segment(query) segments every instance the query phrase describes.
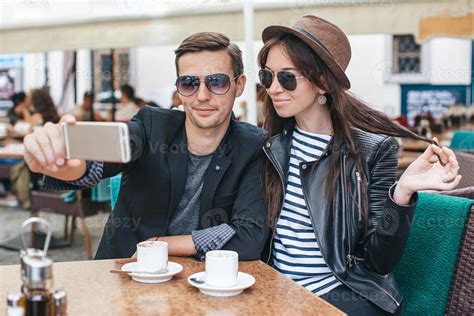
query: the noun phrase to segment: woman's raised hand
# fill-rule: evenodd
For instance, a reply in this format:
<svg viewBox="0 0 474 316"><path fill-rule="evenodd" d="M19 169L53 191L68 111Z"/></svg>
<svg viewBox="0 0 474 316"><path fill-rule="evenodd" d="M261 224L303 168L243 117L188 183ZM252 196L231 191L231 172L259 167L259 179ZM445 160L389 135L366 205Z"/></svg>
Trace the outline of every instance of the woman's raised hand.
<svg viewBox="0 0 474 316"><path fill-rule="evenodd" d="M450 190L456 187L463 176L458 175L459 167L456 157L453 151L446 147L442 147L432 144L412 163L409 166L401 176L394 193L394 200L399 204L408 204L413 193L423 190ZM440 158L443 163L440 163Z"/></svg>

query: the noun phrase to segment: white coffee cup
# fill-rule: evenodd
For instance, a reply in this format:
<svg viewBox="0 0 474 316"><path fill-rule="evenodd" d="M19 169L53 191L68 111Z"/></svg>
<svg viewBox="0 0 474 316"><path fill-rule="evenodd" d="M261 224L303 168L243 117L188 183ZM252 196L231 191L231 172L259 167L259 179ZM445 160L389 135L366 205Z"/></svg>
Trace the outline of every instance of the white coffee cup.
<svg viewBox="0 0 474 316"><path fill-rule="evenodd" d="M167 268L168 260L168 246L167 242L159 241L144 241L137 244L137 271L152 272L162 270Z"/></svg>
<svg viewBox="0 0 474 316"><path fill-rule="evenodd" d="M222 250L214 250L206 253L205 268L206 280L206 284L211 286L220 287L231 287L237 284L238 278L238 253L234 251Z"/></svg>

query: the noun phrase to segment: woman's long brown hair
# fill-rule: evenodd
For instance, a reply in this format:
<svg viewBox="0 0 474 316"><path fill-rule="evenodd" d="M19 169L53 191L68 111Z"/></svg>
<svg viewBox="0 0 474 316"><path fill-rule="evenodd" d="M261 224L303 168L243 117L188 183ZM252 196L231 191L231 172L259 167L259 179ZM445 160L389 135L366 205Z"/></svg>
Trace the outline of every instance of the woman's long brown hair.
<svg viewBox="0 0 474 316"><path fill-rule="evenodd" d="M52 98L49 92L45 89L35 89L31 91L31 98L33 106L36 112L41 114L44 123L50 122L55 123L59 122L60 117L59 116Z"/></svg>
<svg viewBox="0 0 474 316"><path fill-rule="evenodd" d="M259 67L264 68L271 47L278 45L285 51L292 62L305 78L317 86L327 91L325 95L327 99L326 105L329 111L334 134L332 141L333 146L346 146L348 152L355 160L357 168L362 171L361 157L357 152L354 130L356 128L367 132L398 137L408 137L425 141L430 144L435 142L422 137L395 123L384 113L374 109L345 90L322 60L318 57L310 47L296 36L289 34L280 34L265 43L258 56ZM282 206L283 190L279 176L269 159L265 159L263 169L263 181L265 197L268 208L270 222L275 225L279 212ZM268 138L281 133L285 126L294 123L294 117L288 118L279 117L275 110L271 99L263 88L262 93L265 120L264 127L268 133ZM337 181L340 174L338 155L331 155L330 168L326 181L326 196L328 200L328 210L334 210ZM366 225L368 217L368 196L366 187L367 181L366 176L360 171L362 177L361 208ZM345 186L352 192L351 183L347 177Z"/></svg>

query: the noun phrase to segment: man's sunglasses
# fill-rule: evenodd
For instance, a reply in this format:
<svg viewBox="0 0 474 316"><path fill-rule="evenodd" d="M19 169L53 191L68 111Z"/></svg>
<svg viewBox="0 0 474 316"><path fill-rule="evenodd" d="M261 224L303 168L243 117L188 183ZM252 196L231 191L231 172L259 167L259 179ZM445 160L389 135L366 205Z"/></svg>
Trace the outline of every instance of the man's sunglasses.
<svg viewBox="0 0 474 316"><path fill-rule="evenodd" d="M289 71L279 71L276 75L277 79L280 84L285 90L292 91L296 90L297 83L297 79L298 79L304 76L298 76L293 73ZM261 69L258 74L259 75L259 79L261 83L266 89L270 88L273 82L275 74L271 70L267 69Z"/></svg>
<svg viewBox="0 0 474 316"><path fill-rule="evenodd" d="M204 77L204 80L200 80L198 76L189 76L187 75L178 77L175 83L178 92L182 95L187 97L193 95L199 88L201 82L205 82L204 83L208 90L217 95L222 95L226 94L229 90L231 85L231 80L235 80L237 78L241 75L235 77L231 79L227 74L218 73L216 74L211 74Z"/></svg>

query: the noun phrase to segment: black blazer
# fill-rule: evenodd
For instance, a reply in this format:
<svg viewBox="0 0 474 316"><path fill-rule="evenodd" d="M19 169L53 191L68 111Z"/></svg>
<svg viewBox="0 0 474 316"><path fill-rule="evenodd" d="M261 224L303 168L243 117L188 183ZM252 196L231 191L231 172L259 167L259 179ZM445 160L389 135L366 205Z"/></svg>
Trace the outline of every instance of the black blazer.
<svg viewBox="0 0 474 316"><path fill-rule="evenodd" d="M126 164L105 163L104 167L103 178L110 177L123 172L121 187L115 208L108 220L95 259L129 257L135 252L137 243L153 236L163 236L183 194L187 175L188 155L184 123L185 119L185 112L154 108L146 106L138 112L129 124L132 150L132 161ZM200 218L199 229L210 227L226 222L237 232L223 248L238 251L240 260L257 260L265 243L268 228L266 208L263 197L260 174L261 170L262 154L261 148L264 141L264 131L252 125L231 120L228 131L214 154L205 174L199 210Z"/></svg>

